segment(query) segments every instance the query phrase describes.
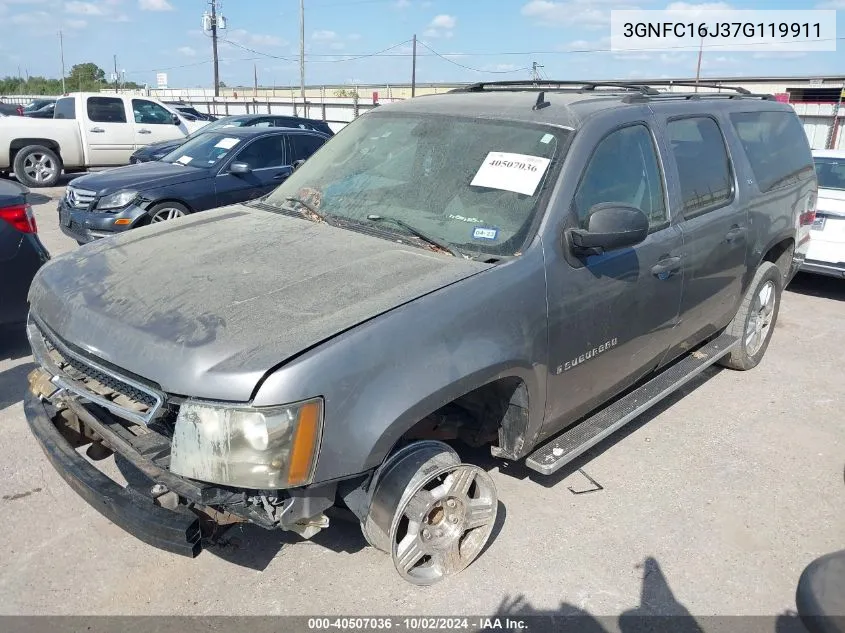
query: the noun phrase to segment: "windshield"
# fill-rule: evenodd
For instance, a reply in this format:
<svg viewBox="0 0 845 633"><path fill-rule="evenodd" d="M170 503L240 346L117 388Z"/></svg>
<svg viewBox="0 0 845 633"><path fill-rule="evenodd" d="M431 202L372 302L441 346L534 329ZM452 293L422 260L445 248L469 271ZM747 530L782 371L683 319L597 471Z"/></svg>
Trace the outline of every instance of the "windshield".
<svg viewBox="0 0 845 633"><path fill-rule="evenodd" d="M272 205L289 206L288 197L300 198L323 214L370 224L369 215L397 219L466 254L483 253L508 256L519 252L532 230L542 196L552 179L570 132L556 128L503 121L429 115L370 114L351 123L308 160L265 200ZM410 236L410 231L392 222L379 222L378 231L391 231Z"/></svg>
<svg viewBox="0 0 845 633"><path fill-rule="evenodd" d="M818 182L818 186L821 188L845 190L845 157L840 158L830 157L815 157L814 161Z"/></svg>
<svg viewBox="0 0 845 633"><path fill-rule="evenodd" d="M243 126L244 122L249 120L249 118L231 116L216 120L207 124L187 137L189 139L195 138L201 134L202 134L225 127L239 127Z"/></svg>
<svg viewBox="0 0 845 633"><path fill-rule="evenodd" d="M206 132L198 135L159 159L163 162L176 163L201 168L209 168L219 162L235 147L242 142L243 139L222 133Z"/></svg>

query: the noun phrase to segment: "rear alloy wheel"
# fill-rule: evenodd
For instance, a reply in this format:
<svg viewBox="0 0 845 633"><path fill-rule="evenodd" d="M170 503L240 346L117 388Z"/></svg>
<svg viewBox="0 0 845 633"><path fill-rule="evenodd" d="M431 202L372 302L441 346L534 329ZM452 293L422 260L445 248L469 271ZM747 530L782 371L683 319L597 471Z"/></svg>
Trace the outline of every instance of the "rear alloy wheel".
<svg viewBox="0 0 845 633"><path fill-rule="evenodd" d="M460 463L457 455L448 445L434 441L423 441L408 445L390 457L380 469L369 513L363 526L365 537L374 547L390 552L396 570L405 580L418 585L431 585L464 569L477 558L490 538L497 515L498 501L494 483L485 471L475 466Z"/></svg>
<svg viewBox="0 0 845 633"><path fill-rule="evenodd" d="M718 362L724 366L739 370L751 369L759 364L769 344L778 316L783 280L782 271L772 262L763 262L758 269L735 317L727 329L727 333L740 339L740 344L729 354Z"/></svg>
<svg viewBox="0 0 845 633"><path fill-rule="evenodd" d="M33 145L22 149L15 155L13 168L18 181L25 185L32 188L53 186L57 183L62 171L61 161L55 152L44 146Z"/></svg>
<svg viewBox="0 0 845 633"><path fill-rule="evenodd" d="M171 220L188 215L189 211L184 205L174 202L166 202L152 206L148 212L149 220L151 224Z"/></svg>

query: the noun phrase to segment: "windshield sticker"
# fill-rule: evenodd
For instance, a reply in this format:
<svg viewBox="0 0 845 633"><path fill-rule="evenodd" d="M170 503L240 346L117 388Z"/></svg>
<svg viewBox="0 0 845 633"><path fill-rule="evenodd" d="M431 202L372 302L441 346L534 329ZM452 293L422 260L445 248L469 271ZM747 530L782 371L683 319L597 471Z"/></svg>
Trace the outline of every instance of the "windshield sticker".
<svg viewBox="0 0 845 633"><path fill-rule="evenodd" d="M472 217L465 217L460 215L450 214L448 216L449 219L456 220L469 223L479 224L484 222L483 220L478 218Z"/></svg>
<svg viewBox="0 0 845 633"><path fill-rule="evenodd" d="M231 137L227 137L220 140L215 146L216 148L220 148L228 150L238 144L240 139Z"/></svg>
<svg viewBox="0 0 845 633"><path fill-rule="evenodd" d="M473 239L496 240L498 236L498 229L494 228L484 227L475 227L472 234Z"/></svg>
<svg viewBox="0 0 845 633"><path fill-rule="evenodd" d="M193 157L185 155L184 155L179 158L176 162L186 165L192 161Z"/></svg>
<svg viewBox="0 0 845 633"><path fill-rule="evenodd" d="M546 133L543 137L542 137L540 142L544 144L548 144L555 137L551 134Z"/></svg>
<svg viewBox="0 0 845 633"><path fill-rule="evenodd" d="M551 160L542 157L503 152L490 152L469 185L516 192L529 196L533 195Z"/></svg>

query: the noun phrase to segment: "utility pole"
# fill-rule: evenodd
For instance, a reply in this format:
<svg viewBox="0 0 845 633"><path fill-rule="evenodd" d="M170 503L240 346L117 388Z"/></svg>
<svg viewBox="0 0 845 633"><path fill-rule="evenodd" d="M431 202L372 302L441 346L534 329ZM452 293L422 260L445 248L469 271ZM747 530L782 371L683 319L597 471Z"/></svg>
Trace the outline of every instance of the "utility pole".
<svg viewBox="0 0 845 633"><path fill-rule="evenodd" d="M60 50L62 69L62 93L66 95L65 82L65 74L66 76L65 67L64 57L63 50L63 35L61 30L59 30Z"/></svg>
<svg viewBox="0 0 845 633"><path fill-rule="evenodd" d="M254 62L254 97L257 97L258 81L257 70L257 66Z"/></svg>
<svg viewBox="0 0 845 633"><path fill-rule="evenodd" d="M211 27L212 41L213 61L214 83L214 91L215 97L219 97L219 67L217 39L217 0L210 0L211 8Z"/></svg>
<svg viewBox="0 0 845 633"><path fill-rule="evenodd" d="M411 97L413 98L415 95L416 79L417 43L417 39L415 33L413 36L412 59L412 67L411 90Z"/></svg>
<svg viewBox="0 0 845 633"><path fill-rule="evenodd" d="M545 66L538 64L535 60L532 64L532 81L539 81L541 78L540 74L539 69Z"/></svg>
<svg viewBox="0 0 845 633"><path fill-rule="evenodd" d="M114 71L114 85L115 91L117 94L118 90L118 80L117 59L116 55L117 54L113 55Z"/></svg>
<svg viewBox="0 0 845 633"><path fill-rule="evenodd" d="M305 48L304 4L304 0L300 0L300 91L303 102L303 109L305 106L305 63L304 54Z"/></svg>
<svg viewBox="0 0 845 633"><path fill-rule="evenodd" d="M698 85L700 76L700 72L702 59L703 46L704 38L701 38L699 50L698 54L697 69L696 68L695 92L698 92Z"/></svg>

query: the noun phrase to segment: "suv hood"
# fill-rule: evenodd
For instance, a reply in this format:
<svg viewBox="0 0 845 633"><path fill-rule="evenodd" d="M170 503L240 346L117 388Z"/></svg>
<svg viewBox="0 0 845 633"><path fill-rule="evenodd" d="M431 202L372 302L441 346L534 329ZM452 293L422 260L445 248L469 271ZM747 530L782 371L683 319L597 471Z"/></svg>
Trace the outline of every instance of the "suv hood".
<svg viewBox="0 0 845 633"><path fill-rule="evenodd" d="M135 189L143 191L165 186L206 179L212 177L211 170L155 161L133 165L124 166L93 173L83 176L72 181L71 185L76 188L92 190L97 192L101 195L112 193L125 189Z"/></svg>
<svg viewBox="0 0 845 633"><path fill-rule="evenodd" d="M441 255L376 237L243 206L233 206L138 229L90 244L54 259L40 270L30 289L31 312L63 340L123 370L158 384L167 393L221 400L248 401L262 375L293 356L349 328L414 299L491 267L487 264Z"/></svg>

